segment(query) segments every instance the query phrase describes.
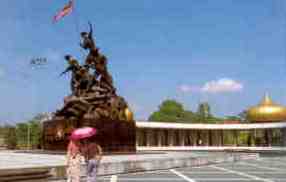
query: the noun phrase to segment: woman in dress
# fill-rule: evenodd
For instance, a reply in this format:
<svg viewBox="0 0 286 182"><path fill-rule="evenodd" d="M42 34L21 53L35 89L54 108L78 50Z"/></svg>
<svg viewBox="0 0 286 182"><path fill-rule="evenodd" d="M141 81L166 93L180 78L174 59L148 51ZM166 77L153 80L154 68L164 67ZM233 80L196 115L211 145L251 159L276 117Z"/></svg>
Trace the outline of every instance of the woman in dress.
<svg viewBox="0 0 286 182"><path fill-rule="evenodd" d="M80 145L79 141L71 140L68 146L67 155L67 159L66 163L67 167L66 173L67 171L67 181L70 182L80 182L80 169L81 165L82 157L80 149Z"/></svg>

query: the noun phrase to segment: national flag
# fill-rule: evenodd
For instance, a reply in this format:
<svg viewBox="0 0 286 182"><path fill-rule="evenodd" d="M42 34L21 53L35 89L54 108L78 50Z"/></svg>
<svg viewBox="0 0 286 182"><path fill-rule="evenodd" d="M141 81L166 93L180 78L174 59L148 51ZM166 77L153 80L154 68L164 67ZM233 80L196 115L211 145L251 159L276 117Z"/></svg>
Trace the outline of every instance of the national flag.
<svg viewBox="0 0 286 182"><path fill-rule="evenodd" d="M54 23L58 21L65 16L72 12L73 6L73 0L70 0L68 4L65 5L63 9L54 16L53 21Z"/></svg>

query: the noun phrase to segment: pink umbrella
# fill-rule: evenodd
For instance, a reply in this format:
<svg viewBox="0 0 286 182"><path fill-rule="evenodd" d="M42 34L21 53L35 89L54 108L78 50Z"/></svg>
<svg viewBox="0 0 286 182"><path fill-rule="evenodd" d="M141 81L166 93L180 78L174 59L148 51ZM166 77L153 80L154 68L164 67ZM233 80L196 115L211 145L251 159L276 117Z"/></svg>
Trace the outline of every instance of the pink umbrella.
<svg viewBox="0 0 286 182"><path fill-rule="evenodd" d="M84 128L79 128L74 130L71 135L70 138L72 140L77 140L87 138L92 136L96 134L96 129L91 127L82 127Z"/></svg>

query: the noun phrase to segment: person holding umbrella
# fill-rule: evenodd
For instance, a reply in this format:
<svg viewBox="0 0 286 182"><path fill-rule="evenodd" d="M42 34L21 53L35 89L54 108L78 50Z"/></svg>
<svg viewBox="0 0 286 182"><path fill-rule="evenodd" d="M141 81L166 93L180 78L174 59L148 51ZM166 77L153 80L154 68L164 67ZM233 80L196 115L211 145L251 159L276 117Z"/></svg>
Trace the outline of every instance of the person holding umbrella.
<svg viewBox="0 0 286 182"><path fill-rule="evenodd" d="M96 179L97 169L101 159L102 159L102 150L100 146L89 139L96 134L96 130L95 128L87 127L83 127L85 128L80 128L73 131L70 139L79 140L81 141L82 154L84 155L86 163L87 163L87 182L96 182Z"/></svg>
<svg viewBox="0 0 286 182"><path fill-rule="evenodd" d="M70 182L80 182L80 170L82 159L82 157L80 149L80 145L79 141L74 140L70 140L67 151L67 158L66 162L67 168L66 170L67 174L67 181Z"/></svg>

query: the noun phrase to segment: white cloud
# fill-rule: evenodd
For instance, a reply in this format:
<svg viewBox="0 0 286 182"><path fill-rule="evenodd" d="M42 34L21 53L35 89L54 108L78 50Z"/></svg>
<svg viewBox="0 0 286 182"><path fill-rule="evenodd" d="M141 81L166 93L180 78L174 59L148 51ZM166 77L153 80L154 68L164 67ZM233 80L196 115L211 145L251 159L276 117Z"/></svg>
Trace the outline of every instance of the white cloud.
<svg viewBox="0 0 286 182"><path fill-rule="evenodd" d="M196 92L214 93L231 92L237 92L242 90L243 88L243 84L239 82L232 79L226 78L221 78L221 79L209 81L202 85L204 86L193 86L184 84L178 87L179 92L185 93Z"/></svg>
<svg viewBox="0 0 286 182"><path fill-rule="evenodd" d="M223 78L221 79L212 81L205 83L203 87L202 86L202 91L205 92L215 93L224 92L234 92L241 91L243 89L243 85L240 83L234 80L227 78Z"/></svg>
<svg viewBox="0 0 286 182"><path fill-rule="evenodd" d="M178 87L178 91L183 93L196 92L200 92L201 88L196 86L192 86L184 84Z"/></svg>

